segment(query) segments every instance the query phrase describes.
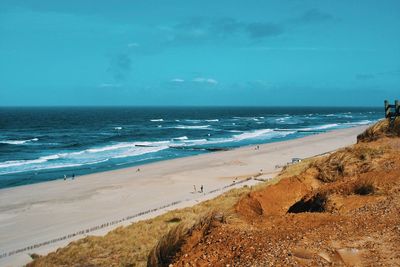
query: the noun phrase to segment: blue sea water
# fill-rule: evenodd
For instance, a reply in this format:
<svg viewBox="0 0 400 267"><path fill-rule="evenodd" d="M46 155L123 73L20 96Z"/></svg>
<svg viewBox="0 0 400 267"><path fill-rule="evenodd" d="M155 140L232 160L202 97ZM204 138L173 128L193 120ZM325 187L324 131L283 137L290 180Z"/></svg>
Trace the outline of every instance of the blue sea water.
<svg viewBox="0 0 400 267"><path fill-rule="evenodd" d="M210 107L184 107L180 108L142 107L87 107L83 108L71 107L58 108L0 108L0 188L9 187L58 179L62 179L64 175L79 175L137 165L155 161L206 153L220 149L228 149L246 145L272 142L296 138L325 131L368 124L383 117L382 109L375 108L319 108L313 107L283 108Z"/></svg>

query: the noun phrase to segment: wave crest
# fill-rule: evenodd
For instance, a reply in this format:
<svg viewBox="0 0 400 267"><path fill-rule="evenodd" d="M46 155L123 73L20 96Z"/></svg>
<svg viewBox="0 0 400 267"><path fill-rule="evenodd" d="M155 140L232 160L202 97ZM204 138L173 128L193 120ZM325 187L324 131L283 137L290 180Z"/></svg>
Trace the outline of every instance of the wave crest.
<svg viewBox="0 0 400 267"><path fill-rule="evenodd" d="M32 138L34 139L22 140L0 140L0 143L4 144L17 145L21 145L26 144L31 142L35 142L39 140L38 138Z"/></svg>

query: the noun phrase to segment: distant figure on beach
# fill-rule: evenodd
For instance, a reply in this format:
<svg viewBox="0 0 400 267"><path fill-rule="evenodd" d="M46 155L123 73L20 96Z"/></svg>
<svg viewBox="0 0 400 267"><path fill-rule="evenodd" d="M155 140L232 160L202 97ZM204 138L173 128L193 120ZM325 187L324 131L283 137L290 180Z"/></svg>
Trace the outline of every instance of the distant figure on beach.
<svg viewBox="0 0 400 267"><path fill-rule="evenodd" d="M259 145L257 145L257 150L259 150Z"/></svg>
<svg viewBox="0 0 400 267"><path fill-rule="evenodd" d="M201 185L200 190L201 193L203 193L203 185Z"/></svg>
<svg viewBox="0 0 400 267"><path fill-rule="evenodd" d="M65 174L64 176L64 180L66 180L67 176Z"/></svg>
<svg viewBox="0 0 400 267"><path fill-rule="evenodd" d="M263 170L261 168L259 174L262 175L263 174Z"/></svg>
<svg viewBox="0 0 400 267"><path fill-rule="evenodd" d="M193 184L194 189L194 193L198 191L196 191L196 186L194 185Z"/></svg>
<svg viewBox="0 0 400 267"><path fill-rule="evenodd" d="M74 172L72 175L72 180L74 180L75 176Z"/></svg>
<svg viewBox="0 0 400 267"><path fill-rule="evenodd" d="M139 167L136 171L136 172L140 172L140 168Z"/></svg>

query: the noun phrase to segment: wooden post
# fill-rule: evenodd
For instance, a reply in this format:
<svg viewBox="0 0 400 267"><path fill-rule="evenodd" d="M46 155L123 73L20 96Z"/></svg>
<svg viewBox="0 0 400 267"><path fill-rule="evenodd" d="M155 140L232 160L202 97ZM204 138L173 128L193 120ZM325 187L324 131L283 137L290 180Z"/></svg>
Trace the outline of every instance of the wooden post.
<svg viewBox="0 0 400 267"><path fill-rule="evenodd" d="M400 110L399 101L397 100L395 100L395 117L398 116L400 116Z"/></svg>
<svg viewBox="0 0 400 267"><path fill-rule="evenodd" d="M388 100L386 100L384 101L385 111L385 118L390 118L390 109Z"/></svg>

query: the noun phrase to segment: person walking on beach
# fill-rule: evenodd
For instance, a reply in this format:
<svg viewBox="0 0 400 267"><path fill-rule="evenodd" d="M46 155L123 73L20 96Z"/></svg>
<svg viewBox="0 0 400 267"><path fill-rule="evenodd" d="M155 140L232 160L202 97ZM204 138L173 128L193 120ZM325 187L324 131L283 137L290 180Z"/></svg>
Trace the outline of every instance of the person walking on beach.
<svg viewBox="0 0 400 267"><path fill-rule="evenodd" d="M72 180L74 180L75 176L74 172L72 175Z"/></svg>
<svg viewBox="0 0 400 267"><path fill-rule="evenodd" d="M198 192L196 191L196 187L197 186L193 185L194 189L194 193Z"/></svg>
<svg viewBox="0 0 400 267"><path fill-rule="evenodd" d="M201 185L200 190L201 193L203 193L203 185Z"/></svg>
<svg viewBox="0 0 400 267"><path fill-rule="evenodd" d="M66 180L67 176L65 174L64 177L64 182Z"/></svg>

